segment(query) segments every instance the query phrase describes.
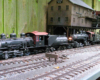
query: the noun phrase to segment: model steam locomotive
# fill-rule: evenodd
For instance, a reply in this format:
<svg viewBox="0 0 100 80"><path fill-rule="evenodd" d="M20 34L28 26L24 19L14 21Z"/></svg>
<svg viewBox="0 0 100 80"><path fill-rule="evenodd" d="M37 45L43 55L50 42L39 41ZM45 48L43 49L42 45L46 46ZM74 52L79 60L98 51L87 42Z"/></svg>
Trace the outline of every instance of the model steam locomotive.
<svg viewBox="0 0 100 80"><path fill-rule="evenodd" d="M62 50L68 48L77 47L84 46L96 43L96 42L100 42L100 36L96 34L93 33L95 32L88 32L90 31L84 32L81 31L80 33L71 35L68 39L66 36L67 35L49 35L48 33L44 32L32 31L34 32L23 33L20 34L20 38L16 38L16 34L14 33L10 34L10 38L7 38L6 40L6 36L5 34L1 34L0 45L0 57L5 58L3 59L8 59L9 57L13 57L27 55L36 53L45 51L46 52L57 50Z"/></svg>
<svg viewBox="0 0 100 80"><path fill-rule="evenodd" d="M10 38L8 39L6 39L6 35L5 34L1 34L0 45L0 57L5 58L3 59L8 59L9 57L13 57L27 55L34 53L38 53L38 51L47 51L45 52L56 50L54 49L66 48L69 44L68 45L68 40L66 36L62 35L64 36L52 35L47 35L49 34L45 32L41 32L33 31L35 32L31 32L24 34L23 32L20 36L20 38L16 38L16 34L14 33L10 34Z"/></svg>
<svg viewBox="0 0 100 80"><path fill-rule="evenodd" d="M70 36L69 39L69 43L73 43L74 45L72 46L76 48L77 47L85 46L92 45L96 43L100 43L100 35L93 33L95 32L86 31L88 32L82 31L79 32Z"/></svg>

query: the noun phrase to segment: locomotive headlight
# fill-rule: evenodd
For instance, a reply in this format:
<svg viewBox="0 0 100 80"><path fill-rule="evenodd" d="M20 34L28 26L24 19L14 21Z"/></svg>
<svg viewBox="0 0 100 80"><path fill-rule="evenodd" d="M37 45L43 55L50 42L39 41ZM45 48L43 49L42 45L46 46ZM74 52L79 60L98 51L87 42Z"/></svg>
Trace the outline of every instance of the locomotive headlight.
<svg viewBox="0 0 100 80"><path fill-rule="evenodd" d="M71 41L72 41L72 37L69 37L68 40Z"/></svg>

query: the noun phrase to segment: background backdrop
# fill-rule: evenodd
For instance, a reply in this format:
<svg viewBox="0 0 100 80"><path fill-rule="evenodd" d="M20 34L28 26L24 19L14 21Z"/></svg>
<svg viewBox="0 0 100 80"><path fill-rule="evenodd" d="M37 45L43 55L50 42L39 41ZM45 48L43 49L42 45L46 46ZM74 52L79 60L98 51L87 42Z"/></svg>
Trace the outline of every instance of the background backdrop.
<svg viewBox="0 0 100 80"><path fill-rule="evenodd" d="M20 33L25 32L29 32L37 30L40 31L46 31L46 15L48 3L51 0L0 0L0 34L3 33L7 34L5 35L12 33L14 31L17 35L18 37ZM94 9L96 10L100 10L99 4L100 6L100 1L96 0L82 0L85 2L90 6L92 7L94 2Z"/></svg>
<svg viewBox="0 0 100 80"><path fill-rule="evenodd" d="M14 31L19 36L20 33L22 32L26 32L30 31L30 32L35 30L42 31L46 31L46 14L48 3L48 1L51 1L49 0L0 0L0 34L2 33L9 34L13 32Z"/></svg>

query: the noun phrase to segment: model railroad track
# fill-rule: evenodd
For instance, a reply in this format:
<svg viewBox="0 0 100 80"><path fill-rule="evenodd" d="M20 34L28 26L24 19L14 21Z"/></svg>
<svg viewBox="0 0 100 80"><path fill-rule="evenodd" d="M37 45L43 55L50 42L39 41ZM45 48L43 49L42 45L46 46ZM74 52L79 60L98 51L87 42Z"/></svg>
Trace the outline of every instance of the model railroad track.
<svg viewBox="0 0 100 80"><path fill-rule="evenodd" d="M17 63L18 64L23 63L27 63L32 61L45 60L47 59L44 54L35 54L37 55L32 55L28 56L20 57L12 59L4 60L0 61L0 65L4 65L2 66L6 65L15 64ZM79 48L75 48L66 50L51 52L54 53L56 53L60 55L63 55L63 54L69 56L67 55L69 55L78 53L83 51L84 53L84 47L81 47L78 51L77 49ZM98 46L96 45L92 45L90 46L86 46L88 52L90 49L88 50L88 48L91 48L91 50L94 50L92 49L94 46ZM100 48L96 49L99 50L99 49ZM62 54L61 54L61 53L62 53Z"/></svg>
<svg viewBox="0 0 100 80"><path fill-rule="evenodd" d="M10 73L10 75L14 73L20 73L24 72L28 70L35 70L41 68L42 68L56 64L58 64L54 62L55 61L50 62L47 60L43 61L41 61L29 64L24 65L11 68L7 68L7 69L0 70L0 74L1 78L3 76L9 75ZM58 61L58 63L61 63L64 61Z"/></svg>
<svg viewBox="0 0 100 80"><path fill-rule="evenodd" d="M47 73L47 72L42 75L35 76L31 79L28 80L40 80L38 79L45 80L60 80L58 79L64 80L69 79L75 76L75 75L79 75L78 74L83 72L91 68L92 67L93 67L99 63L100 63L100 58L97 56L100 56L100 54L97 54L97 55L90 57L84 60L75 62L71 64L61 67L63 68L56 69Z"/></svg>
<svg viewBox="0 0 100 80"><path fill-rule="evenodd" d="M3 64L7 64L9 62L9 63L20 62L21 60L24 60L25 61L26 60L27 61L29 59L30 56L31 58L45 57L43 56L44 53L41 53L41 54L33 54L33 55L29 55L29 56L23 56L23 57L16 57L16 58L11 58L7 60L0 60L0 64L4 63ZM80 49L82 49L83 50L84 48L91 48L99 45L91 45L91 46L80 47ZM67 49L67 51L69 51L69 52L73 50L79 49L79 48L72 48L72 49ZM63 52L64 50L59 50L55 52L60 53ZM69 54L67 53L68 55L71 54L72 52L70 53ZM73 51L73 53L76 53ZM77 51L78 53L79 51ZM66 49L65 49L66 50ZM52 53L52 52L51 52ZM20 61L19 60L20 60Z"/></svg>
<svg viewBox="0 0 100 80"><path fill-rule="evenodd" d="M41 54L39 54L35 55L25 56L20 58L16 58L13 60L14 59L6 60L2 60L0 63L0 65L7 65L19 63L19 64L22 63L26 63L35 61L46 60L45 56Z"/></svg>

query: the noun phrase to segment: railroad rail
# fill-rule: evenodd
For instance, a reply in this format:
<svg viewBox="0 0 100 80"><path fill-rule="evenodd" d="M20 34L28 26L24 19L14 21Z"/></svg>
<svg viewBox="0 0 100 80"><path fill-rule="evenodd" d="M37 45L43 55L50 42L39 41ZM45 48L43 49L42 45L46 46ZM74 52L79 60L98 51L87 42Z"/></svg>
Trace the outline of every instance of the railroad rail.
<svg viewBox="0 0 100 80"><path fill-rule="evenodd" d="M8 59L9 60L2 60L0 61L0 65L7 65L19 63L20 65L21 62L26 63L31 62L29 61L34 61L35 59L35 61L43 59L45 60L46 59L44 54L45 54L44 52L43 54L39 54L27 56L20 57ZM92 47L93 49L94 46L98 46L96 45L92 45L90 46L80 47L80 50L79 48L67 49L69 50L56 51L57 54L61 57L62 55L66 55L67 56L73 54L81 53L82 51L86 51L92 50L93 51ZM100 48L97 48L98 51ZM56 52L51 52L51 53L55 53ZM87 50L85 50L86 47ZM89 50L88 49L89 47ZM62 54L61 55L61 53L62 53Z"/></svg>
<svg viewBox="0 0 100 80"><path fill-rule="evenodd" d="M21 73L25 72L29 71L28 72L32 71L34 72L38 70L43 70L41 69L51 67L57 64L58 64L62 63L61 64L66 61L67 61L68 58L65 58L67 59L59 58L56 64L54 61L49 61L45 56L45 54L38 54L36 55L24 56L26 57L25 60L23 56L20 60L20 58L15 58L13 61L13 59L7 62L7 60L3 61L5 62L0 62L0 67L4 67L5 68L1 68L0 71L0 79L7 78L8 78L8 76L20 75ZM35 77L35 73L31 78L27 78L30 80L40 80L38 79L46 80L44 79L48 80L51 79L49 80L65 79L63 80L70 78L68 79L74 78L80 74L78 73L82 73L87 70L88 70L91 65L93 67L94 66L98 64L93 63L94 62L100 63L96 61L98 60L99 62L98 58L99 60L99 56L100 54L96 53L95 55L94 53L92 54L84 59L80 59L73 61L72 62L67 64L62 67L57 68L59 69L54 69L51 71L45 73L45 70L43 74L41 72L38 76L37 73ZM80 53L85 52L92 51L90 52L98 51L100 50L100 46L98 46L94 48L94 46L89 46L85 47L81 47L80 49L78 48L71 49L59 51L51 52L54 53L56 52L58 56L59 55L61 57L63 55L67 56L74 55L71 57L69 57L70 60L73 56L78 55L77 54L77 53L82 54ZM95 64L93 66L89 63L91 63ZM84 69L81 69L81 67L84 67ZM66 76L63 76L65 72ZM84 66L87 65L87 67ZM63 78L61 77L62 75L63 77ZM79 67L79 71L78 69ZM11 67L8 67L9 66Z"/></svg>
<svg viewBox="0 0 100 80"><path fill-rule="evenodd" d="M100 54L97 54L97 55L90 57L84 60L75 62L72 64L70 64L56 70L51 71L45 74L36 76L35 78L35 76L31 79L28 80L40 80L38 79L47 80L55 80L59 79L64 80L72 78L73 77L79 73L81 73L90 68L98 64L99 62L100 64L100 58L97 56L100 56ZM70 77L70 78L68 77L69 75Z"/></svg>
<svg viewBox="0 0 100 80"><path fill-rule="evenodd" d="M24 72L28 70L33 70L34 69L35 70L39 68L42 68L53 65L58 63L62 63L64 61L59 61L56 63L53 61L54 62L50 62L47 60L43 61L36 62L32 64L28 64L24 65L11 68L7 68L7 69L0 70L0 76L6 76L8 74L19 73Z"/></svg>

